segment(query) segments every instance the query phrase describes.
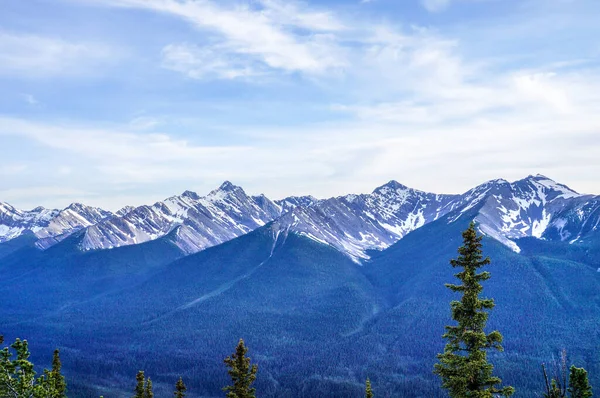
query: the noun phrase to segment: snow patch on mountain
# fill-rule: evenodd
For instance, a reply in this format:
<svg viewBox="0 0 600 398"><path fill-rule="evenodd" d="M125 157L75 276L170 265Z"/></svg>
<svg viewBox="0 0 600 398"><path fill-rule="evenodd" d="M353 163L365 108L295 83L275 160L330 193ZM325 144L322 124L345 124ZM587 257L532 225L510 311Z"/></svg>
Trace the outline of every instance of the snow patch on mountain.
<svg viewBox="0 0 600 398"><path fill-rule="evenodd" d="M74 203L61 210L40 207L27 211L19 210L6 203L0 203L0 243L13 239L27 232L31 232L39 239L38 246L44 248L83 228L88 227L113 216L114 214L99 208L87 206L79 203Z"/></svg>
<svg viewBox="0 0 600 398"><path fill-rule="evenodd" d="M190 254L221 243L247 233L271 221L280 215L281 208L263 195L257 196L248 196L242 188L227 181L204 197L188 190L180 195L168 198L151 206L141 206L132 210L121 216L114 217L87 229L81 245L84 250L105 249L140 243L159 238L175 230L175 244L186 253Z"/></svg>

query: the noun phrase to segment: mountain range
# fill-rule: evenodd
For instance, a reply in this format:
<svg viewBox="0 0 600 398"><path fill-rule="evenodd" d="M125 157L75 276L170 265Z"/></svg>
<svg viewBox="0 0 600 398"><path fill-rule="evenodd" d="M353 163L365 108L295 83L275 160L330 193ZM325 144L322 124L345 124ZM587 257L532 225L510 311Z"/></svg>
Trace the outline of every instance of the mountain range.
<svg viewBox="0 0 600 398"><path fill-rule="evenodd" d="M422 192L391 181L370 193L323 199L306 196L276 200L246 194L242 188L227 182L204 197L188 191L148 206L128 207L115 213L74 203L62 211L37 208L26 212L5 204L0 204L0 298L0 335L29 338L35 363L44 363L55 347L60 348L71 394L78 397L130 397L135 374L141 368L153 377L158 397L171 395L172 382L183 375L192 397L218 397L228 378L221 361L228 356L241 336L247 341L252 359L259 364L258 393L264 397L361 397L366 376L372 379L376 397L444 397L431 368L443 348L442 332L450 320L449 302L455 297L443 285L453 281L453 270L448 263L461 243L461 233L473 220L484 237L484 252L492 258L491 279L485 283L485 294L496 299L496 308L491 312L489 327L498 329L505 335L505 352L490 354L498 374L523 397L537 397L543 382L538 367L566 348L571 362L588 370L593 384L600 385L600 196L580 194L544 176L536 175L513 182L491 180L457 196Z"/></svg>
<svg viewBox="0 0 600 398"><path fill-rule="evenodd" d="M78 231L84 230L84 237L80 245L80 250L101 250L146 242L166 235L175 230L175 243L185 254L192 254L235 238L275 220L280 228L298 233L333 247L357 261L369 258L368 251L385 249L412 231L457 209L463 212L483 203L476 218L482 232L518 252L517 238L529 237L574 242L584 239L600 227L600 196L583 195L542 175L535 175L512 183L501 179L486 182L460 195L446 195L429 193L409 188L393 180L377 188L371 194L349 195L320 200L310 196L271 200L264 195L250 196L241 188L227 181L204 197L190 191L150 205L124 208L115 213L75 202L63 210L47 209L40 207L27 211L19 210L8 204L0 202L0 242L5 242L25 234L34 234L39 249L46 249Z"/></svg>

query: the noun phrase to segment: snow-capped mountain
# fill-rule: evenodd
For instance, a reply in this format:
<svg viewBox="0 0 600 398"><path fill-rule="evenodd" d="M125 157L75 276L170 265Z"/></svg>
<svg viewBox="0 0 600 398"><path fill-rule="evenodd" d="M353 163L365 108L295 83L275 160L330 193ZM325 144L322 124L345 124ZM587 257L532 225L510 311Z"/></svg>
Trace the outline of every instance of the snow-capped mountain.
<svg viewBox="0 0 600 398"><path fill-rule="evenodd" d="M87 206L79 203L74 203L62 210L50 209L39 207L29 211L24 211L17 209L10 205L5 203L0 203L0 243L15 238L27 232L32 233L39 239L38 247L45 248L63 237L83 228L88 227L113 216L113 213L99 208Z"/></svg>
<svg viewBox="0 0 600 398"><path fill-rule="evenodd" d="M281 207L281 213L283 214L288 212L292 210L297 207L309 207L314 205L318 203L319 199L309 195L307 196L294 196L288 197L284 199L275 201L276 204Z"/></svg>
<svg viewBox="0 0 600 398"><path fill-rule="evenodd" d="M85 229L80 246L82 250L97 250L142 243L173 233L175 243L186 253L190 254L243 235L272 221L275 232L297 233L334 247L357 261L368 258L368 250L383 250L417 228L446 216L449 223L467 215L474 218L483 233L518 251L518 239L528 237L573 242L584 240L600 229L600 196L582 195L542 175L535 175L511 183L502 179L488 181L460 195L443 195L419 191L393 181L377 188L370 194L348 195L320 200L311 196L293 197L273 201L263 195L249 196L242 188L227 182L203 197L194 192L188 191L153 204L136 207L127 206L115 213L79 204L73 204L62 210L50 210L39 207L30 211L21 211L5 203L0 203L0 243L30 231L38 238L37 246L42 249L48 248L78 230Z"/></svg>
<svg viewBox="0 0 600 398"><path fill-rule="evenodd" d="M520 250L515 240L526 237L534 237L544 239L577 241L600 229L600 197L580 194L542 175L535 175L511 183L502 179L488 181L460 195L437 195L412 189L393 181L376 189L370 194L350 195L319 201L307 207L299 206L283 216L274 224L274 228L300 234L320 242L328 244L345 253L357 261L368 257L369 249L382 250L396 242L408 233L448 214L448 222L453 222L462 216L476 211L475 220L481 232L501 242L516 251Z"/></svg>
<svg viewBox="0 0 600 398"><path fill-rule="evenodd" d="M409 188L395 181L390 182L374 190L371 194L349 195L314 202L309 206L297 206L283 216L274 224L274 228L298 233L320 242L328 244L347 254L355 260L368 257L366 250L383 250L413 230L446 214L454 208L453 204L459 199L459 195L438 195Z"/></svg>
<svg viewBox="0 0 600 398"><path fill-rule="evenodd" d="M582 195L542 175L535 175L511 183L505 180L494 180L475 188L463 195L467 199L454 217L455 219L475 206L479 207L475 220L483 233L501 242L516 251L521 251L514 241L520 238L529 237L564 240L569 239L578 239L585 230L582 224L591 217L590 228L598 227L593 222L594 217L598 220L598 198L590 195Z"/></svg>
<svg viewBox="0 0 600 398"><path fill-rule="evenodd" d="M570 205L561 210L557 211L552 217L547 228L542 235L543 239L566 241L572 243L589 238L592 234L600 232L600 196L584 196L571 201Z"/></svg>
<svg viewBox="0 0 600 398"><path fill-rule="evenodd" d="M228 182L226 182L203 198L194 192L187 191L178 196L174 196L150 206L142 206L121 211L120 215L99 223L87 229L81 244L83 250L104 249L140 243L161 237L175 229L177 245L186 253L193 253L224 242L249 232L273 220L281 214L281 208L263 195L257 196L248 196L243 189Z"/></svg>

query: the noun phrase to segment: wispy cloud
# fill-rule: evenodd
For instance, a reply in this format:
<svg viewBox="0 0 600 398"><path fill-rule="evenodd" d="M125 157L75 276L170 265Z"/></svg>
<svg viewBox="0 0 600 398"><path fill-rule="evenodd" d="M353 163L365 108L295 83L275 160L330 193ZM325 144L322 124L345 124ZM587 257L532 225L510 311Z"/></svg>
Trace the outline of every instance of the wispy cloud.
<svg viewBox="0 0 600 398"><path fill-rule="evenodd" d="M201 47L184 43L167 45L162 51L162 67L182 73L188 77L194 79L240 79L260 76L266 73L264 65L259 62L255 62L242 55L223 49L218 46L207 46Z"/></svg>
<svg viewBox="0 0 600 398"><path fill-rule="evenodd" d="M429 11L432 12L438 12L443 10L449 6L451 2L451 0L421 0L422 5Z"/></svg>
<svg viewBox="0 0 600 398"><path fill-rule="evenodd" d="M198 1L184 0L80 0L86 2L109 6L136 8L170 15L184 20L201 30L213 35L210 41L200 44L174 43L163 48L164 66L183 73L193 78L211 77L232 78L255 74L257 69L267 68L289 72L317 73L345 65L344 61L328 33L343 30L345 26L330 13L307 9L299 3L276 0L260 0L250 5L240 5L222 4L207 0ZM298 33L299 29L307 30L304 34Z"/></svg>
<svg viewBox="0 0 600 398"><path fill-rule="evenodd" d="M457 192L492 177L518 178L531 173L542 172L573 186L575 190L600 193L596 176L600 174L600 74L596 53L577 52L577 59L556 51L555 36L582 22L565 20L557 31L544 17L545 4L527 2L539 25L522 16L484 27L467 24L467 30L403 25L389 16L372 18L351 13L367 10L356 2L354 11L343 13L307 3L266 0L250 2L233 0L68 0L108 7L132 18L149 18L148 12L161 14L162 18L151 18L153 28L180 26L184 34L145 36L137 64L123 65L119 89L104 86L81 94L101 97L108 111L88 119L70 105L65 117L39 116L36 122L23 116L0 116L0 133L5 147L20 149L23 142L44 154L37 163L31 158L27 171L39 178L37 185L77 186L87 193L98 191L94 200L110 203L135 196L159 199L185 188L206 191L228 178L255 192L263 191L271 197L308 193L325 196L372 189L374 184L394 178L417 188L439 192ZM109 102L132 90L137 94L126 100L134 108L122 112ZM441 11L449 2L429 2L430 11ZM168 90L147 77L159 74ZM42 61L30 56L29 71ZM12 91L37 93L28 87ZM238 81L268 83L249 86ZM66 56L70 65L80 59ZM7 74L7 67L0 65L0 74ZM54 76L64 70L54 66ZM535 52L540 44L543 58ZM461 4L478 0L455 0ZM21 54L13 46L10 54Z"/></svg>
<svg viewBox="0 0 600 398"><path fill-rule="evenodd" d="M28 104L33 106L39 104L38 100L31 94L21 94L22 99Z"/></svg>
<svg viewBox="0 0 600 398"><path fill-rule="evenodd" d="M19 34L0 31L0 75L15 75L31 77L43 77L61 75L71 75L88 71L89 67L99 61L108 57L109 51L104 46L70 42L56 38L25 34Z"/></svg>

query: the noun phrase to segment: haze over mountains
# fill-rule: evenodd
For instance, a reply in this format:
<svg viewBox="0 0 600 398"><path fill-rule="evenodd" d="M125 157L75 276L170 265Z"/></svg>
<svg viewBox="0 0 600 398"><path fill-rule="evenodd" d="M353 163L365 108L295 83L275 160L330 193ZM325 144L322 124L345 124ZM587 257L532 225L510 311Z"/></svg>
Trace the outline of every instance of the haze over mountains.
<svg viewBox="0 0 600 398"><path fill-rule="evenodd" d="M115 213L82 204L75 203L62 210L51 210L39 207L29 211L20 210L0 201L0 242L5 242L25 234L34 234L38 248L46 249L76 232L84 229L84 236L80 245L81 250L108 249L150 241L174 232L176 245L186 254L191 254L238 237L277 219L278 228L292 231L332 246L357 261L368 258L367 250L384 250L408 233L457 209L463 212L483 203L476 218L482 232L517 251L521 250L514 240L525 237L574 242L585 238L600 227L600 196L583 195L542 175L535 175L510 183L503 179L489 181L474 188L461 195L447 195L428 193L410 188L393 180L368 194L353 194L320 200L310 196L271 200L263 195L249 196L242 188L226 182L203 198L190 190L154 204L135 207L126 207Z"/></svg>
<svg viewBox="0 0 600 398"><path fill-rule="evenodd" d="M221 362L242 336L246 341L260 367L257 388L261 397L361 397L366 376L372 379L376 397L443 397L432 367L445 342L440 337L450 319L449 303L454 297L443 285L453 281L454 270L448 264L461 242L461 233L473 219L484 236L484 253L492 258L491 279L485 283L485 295L495 299L497 306L490 315L490 330L497 328L505 335L505 352L490 356L498 374L523 397L537 397L541 383L539 367L565 348L572 362L589 370L592 385L600 385L600 197L578 193L540 174L512 182L494 179L457 196L421 192L392 181L367 194L321 199L298 197L274 201L262 196L251 196L229 182L203 197L188 191L152 205L125 209L115 214L77 204L62 210L18 210L7 204L1 204L0 295L5 300L0 308L0 332L9 340L18 337L30 339L35 364L42 362L58 346L73 397L129 397L135 373L142 367L154 382L158 397L171 395L172 381L183 375L192 397L219 397L227 376Z"/></svg>

